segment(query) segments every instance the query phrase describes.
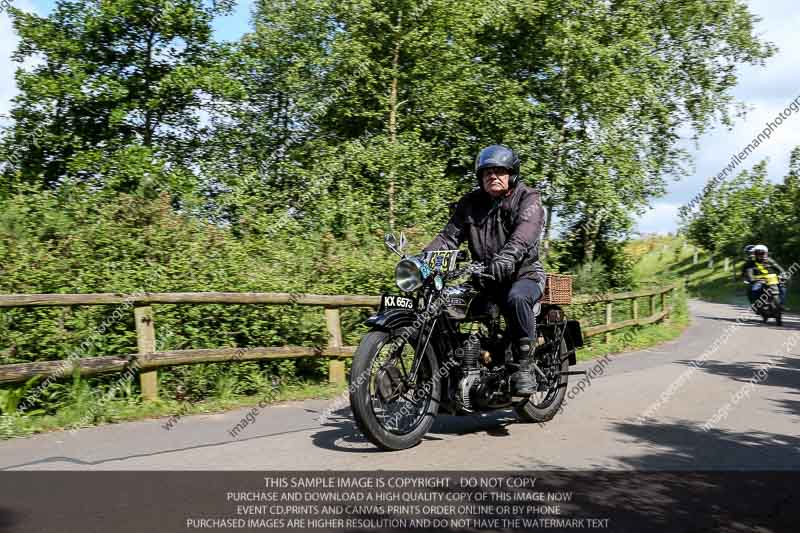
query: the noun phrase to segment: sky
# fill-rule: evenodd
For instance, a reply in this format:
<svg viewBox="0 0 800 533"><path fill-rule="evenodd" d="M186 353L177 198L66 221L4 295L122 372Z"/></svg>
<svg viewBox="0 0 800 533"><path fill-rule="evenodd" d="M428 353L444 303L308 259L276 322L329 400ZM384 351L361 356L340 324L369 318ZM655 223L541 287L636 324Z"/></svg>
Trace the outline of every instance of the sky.
<svg viewBox="0 0 800 533"><path fill-rule="evenodd" d="M717 123L695 143L688 138L682 144L692 154L693 171L679 182L670 182L667 195L653 201L651 209L637 219L637 230L642 233L661 233L674 232L677 227L677 211L701 190L708 180L719 173L728 163L733 155L738 153L763 130L767 121L772 121L789 103L800 95L800 73L796 58L800 49L796 33L800 23L800 3L795 0L748 0L750 10L763 19L757 25L757 34L778 47L778 52L762 66L742 66L738 73L739 83L733 91L734 97L748 107L747 116L736 120L734 127L730 130ZM768 159L768 171L772 180L779 181L787 171L789 154L793 147L800 144L800 113L792 115L738 167L737 171L747 169L763 159ZM8 112L11 99L16 92L13 76L15 65L10 58L17 40L12 31L8 16L4 11L0 16L0 73L0 115ZM215 21L215 34L218 39L233 40L248 30L250 14L254 0L240 0L233 14ZM1 0L10 1L14 6L44 15L52 9L54 0Z"/></svg>

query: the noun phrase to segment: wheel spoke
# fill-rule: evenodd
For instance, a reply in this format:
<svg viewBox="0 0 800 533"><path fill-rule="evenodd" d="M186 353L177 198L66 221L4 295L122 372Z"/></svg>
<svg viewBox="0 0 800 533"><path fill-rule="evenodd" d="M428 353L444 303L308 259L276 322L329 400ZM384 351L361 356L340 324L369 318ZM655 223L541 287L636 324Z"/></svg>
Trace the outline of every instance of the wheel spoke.
<svg viewBox="0 0 800 533"><path fill-rule="evenodd" d="M418 396L415 392L421 390L420 382L426 382L431 373L426 357L422 359L426 364L421 367L418 382L413 385L409 383L408 367L406 357L411 357L404 348L409 344L405 342L394 344L394 339L389 338L373 359L370 380L370 405L378 423L387 431L398 434L404 434L414 430L423 420L430 394Z"/></svg>
<svg viewBox="0 0 800 533"><path fill-rule="evenodd" d="M411 403L416 406L420 404L421 400L422 399L416 400L416 401L411 398L409 398L405 395L409 392L407 390L406 393L401 394L400 397Z"/></svg>

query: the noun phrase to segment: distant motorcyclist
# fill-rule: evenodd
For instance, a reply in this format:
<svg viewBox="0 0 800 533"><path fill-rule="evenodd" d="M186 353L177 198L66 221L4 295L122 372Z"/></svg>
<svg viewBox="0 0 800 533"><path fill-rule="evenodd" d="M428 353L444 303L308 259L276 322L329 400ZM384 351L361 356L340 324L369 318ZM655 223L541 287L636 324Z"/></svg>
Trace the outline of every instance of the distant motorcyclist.
<svg viewBox="0 0 800 533"><path fill-rule="evenodd" d="M423 250L457 249L460 243L467 240L473 260L485 263L494 280L481 292L500 306L506 318L518 347L519 368L511 377L512 386L516 395L529 395L535 392L533 369L533 354L537 337L535 327L535 305L542 296L545 282L545 272L539 260L539 243L544 221L544 210L537 192L520 181L520 160L513 150L503 145L492 145L481 150L476 159L475 166L478 188L462 197L446 226Z"/></svg>
<svg viewBox="0 0 800 533"><path fill-rule="evenodd" d="M785 304L786 288L783 279L785 275L785 270L778 263L768 256L768 248L764 245L760 244L753 246L752 250L753 256L745 264L743 270L744 278L750 285L748 295L751 304L755 303L759 298L764 285L777 283L778 281L781 307Z"/></svg>
<svg viewBox="0 0 800 533"><path fill-rule="evenodd" d="M741 272L742 277L745 281L748 285L750 283L747 279L747 273L748 263L754 260L753 249L755 245L746 245L743 249L744 261Z"/></svg>

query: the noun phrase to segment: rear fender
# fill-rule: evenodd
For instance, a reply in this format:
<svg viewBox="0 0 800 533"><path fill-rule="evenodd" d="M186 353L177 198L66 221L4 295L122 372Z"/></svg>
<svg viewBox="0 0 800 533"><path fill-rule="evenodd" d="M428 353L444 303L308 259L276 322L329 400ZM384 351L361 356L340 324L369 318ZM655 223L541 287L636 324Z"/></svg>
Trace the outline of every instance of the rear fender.
<svg viewBox="0 0 800 533"><path fill-rule="evenodd" d="M563 326L564 330L564 340L566 345L570 366L577 364L576 353L576 349L583 347L583 338L579 321L575 320L568 320L560 322L541 324L540 328L553 328L553 334L558 334Z"/></svg>

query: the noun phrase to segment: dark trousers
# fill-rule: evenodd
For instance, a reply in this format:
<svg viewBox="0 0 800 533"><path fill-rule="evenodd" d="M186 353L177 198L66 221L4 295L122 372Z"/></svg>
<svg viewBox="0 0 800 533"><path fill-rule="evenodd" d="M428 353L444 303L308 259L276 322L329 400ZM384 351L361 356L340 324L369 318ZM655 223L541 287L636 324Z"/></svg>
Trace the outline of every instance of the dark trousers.
<svg viewBox="0 0 800 533"><path fill-rule="evenodd" d="M542 296L541 288L536 281L529 279L522 279L509 284L505 284L497 287L497 292L487 295L494 301L499 304L508 325L511 338L516 341L525 337L532 339L536 339L536 329L534 311L535 304Z"/></svg>

